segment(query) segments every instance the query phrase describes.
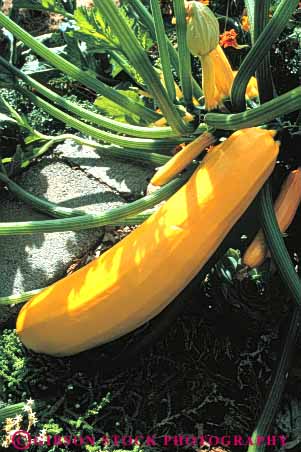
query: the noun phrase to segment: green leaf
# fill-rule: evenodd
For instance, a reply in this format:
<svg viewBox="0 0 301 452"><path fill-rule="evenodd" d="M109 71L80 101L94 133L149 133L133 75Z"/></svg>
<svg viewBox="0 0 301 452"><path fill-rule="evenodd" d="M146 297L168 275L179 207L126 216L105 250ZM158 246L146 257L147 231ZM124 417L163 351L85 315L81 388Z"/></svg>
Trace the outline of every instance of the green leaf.
<svg viewBox="0 0 301 452"><path fill-rule="evenodd" d="M120 107L106 98L101 96L95 100L94 105L106 116L124 123L130 123L134 125L140 125L141 122L138 116L120 109ZM122 90L122 93L139 104L144 105L138 94L132 91L128 90Z"/></svg>
<svg viewBox="0 0 301 452"><path fill-rule="evenodd" d="M35 10L44 10L64 15L66 15L66 11L63 5L63 4L64 3L59 0L14 0L14 7L17 8L23 8Z"/></svg>
<svg viewBox="0 0 301 452"><path fill-rule="evenodd" d="M0 155L1 159L7 157L11 157L15 152L20 141L19 136L20 138L20 127L17 121L6 114L0 112Z"/></svg>
<svg viewBox="0 0 301 452"><path fill-rule="evenodd" d="M109 60L109 62L111 66L111 75L114 79L123 69L122 66L118 64L114 58L110 57Z"/></svg>
<svg viewBox="0 0 301 452"><path fill-rule="evenodd" d="M116 71L120 66L120 70L124 70L134 81L146 89L144 83L144 81L140 75L135 69L128 61L126 57L121 52L117 51L109 51L111 57L110 58L110 63L114 66L116 66ZM115 70L115 75L113 75L113 70L112 72L112 77L115 77L117 74Z"/></svg>
<svg viewBox="0 0 301 452"><path fill-rule="evenodd" d="M87 52L91 54L106 52L110 54L112 69L111 74L113 78L123 70L127 73L139 84L143 85L143 80L138 73L129 62L124 53L118 37L113 33L111 28L104 19L99 10L92 8L78 7L74 14L77 29L68 32L68 35L80 41L84 41L87 46ZM149 35L134 19L127 16L125 10L121 7L120 12L122 16L129 25L135 32L136 37L144 49L147 50L152 46L153 42Z"/></svg>
<svg viewBox="0 0 301 452"><path fill-rule="evenodd" d="M59 76L60 72L58 70L54 69L46 63L37 59L37 58L32 55L30 55L27 59L25 63L22 67L22 71L26 74L31 76L36 79L42 82L46 82L54 76Z"/></svg>
<svg viewBox="0 0 301 452"><path fill-rule="evenodd" d="M0 52L1 56L7 60L7 61L12 62L13 54L13 48L14 48L13 44L14 38L11 33L0 28ZM12 88L14 85L14 78L5 68L0 65L0 88Z"/></svg>
<svg viewBox="0 0 301 452"><path fill-rule="evenodd" d="M1 119L1 114L3 114L9 116L10 116L10 111L6 102L5 103L1 95L0 96L0 117Z"/></svg>
<svg viewBox="0 0 301 452"><path fill-rule="evenodd" d="M80 7L75 10L74 17L79 33L88 35L92 36L94 41L98 40L100 46L102 46L104 42L110 46L114 47L119 47L119 42L116 36L112 32L111 28L106 24L103 18L99 12L94 8L90 8Z"/></svg>

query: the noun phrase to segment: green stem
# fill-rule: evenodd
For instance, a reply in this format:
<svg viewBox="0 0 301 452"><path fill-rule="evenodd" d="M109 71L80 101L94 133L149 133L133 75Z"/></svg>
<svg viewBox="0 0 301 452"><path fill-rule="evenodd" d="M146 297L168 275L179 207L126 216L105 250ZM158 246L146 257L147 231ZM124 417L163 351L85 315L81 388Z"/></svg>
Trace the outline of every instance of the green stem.
<svg viewBox="0 0 301 452"><path fill-rule="evenodd" d="M251 28L251 30L250 31L252 44L254 44L254 31L255 13L255 4L256 0L245 0L245 6L247 10L247 13L249 20Z"/></svg>
<svg viewBox="0 0 301 452"><path fill-rule="evenodd" d="M55 203L49 201L45 199L40 198L25 190L9 178L4 174L0 172L0 180L6 185L10 192L14 194L18 199L24 202L29 206L34 209L38 211L46 214L54 218L69 218L76 217L89 214L86 211L78 209L74 209L61 206ZM133 225L140 224L146 220L152 213L140 213L136 215L129 218L121 219L122 224L127 225Z"/></svg>
<svg viewBox="0 0 301 452"><path fill-rule="evenodd" d="M301 87L298 87L272 100L263 104L256 108L239 113L233 114L210 113L206 114L205 119L206 124L217 129L228 130L237 130L243 128L258 126L269 122L278 117L301 109Z"/></svg>
<svg viewBox="0 0 301 452"><path fill-rule="evenodd" d="M154 21L150 13L149 12L140 0L128 0L128 3L131 5L138 15L141 21L149 32L153 40L156 40L156 34L155 30ZM170 40L166 37L169 52L172 66L173 66L179 78L180 78L180 71L179 58L178 54ZM197 82L193 78L193 94L197 99L203 96L201 88Z"/></svg>
<svg viewBox="0 0 301 452"><path fill-rule="evenodd" d="M146 89L144 82L137 76L137 74L129 64L125 56L123 55L119 52L115 50L109 48L108 52L111 57L123 70L125 72L130 76L137 86L144 90ZM99 52L102 53L101 49Z"/></svg>
<svg viewBox="0 0 301 452"><path fill-rule="evenodd" d="M68 19L72 20L74 19L74 15L68 12L63 8L56 8L55 6L43 7L41 4L37 3L32 3L29 7L26 1L23 7L22 2L19 2L18 8L27 9L35 11L46 11L55 13L63 16L67 18Z"/></svg>
<svg viewBox="0 0 301 452"><path fill-rule="evenodd" d="M25 292L21 294L5 296L4 297L0 297L0 306L11 305L19 304L27 301L35 295L36 295L41 292L45 288L39 288L41 289L36 289L31 291Z"/></svg>
<svg viewBox="0 0 301 452"><path fill-rule="evenodd" d="M186 18L186 13L184 4L184 0L173 0L175 16L176 20L176 29L178 46L179 64L179 68L181 84L183 92L184 100L187 105L192 105L192 81L191 62L191 58L190 53L188 49L186 35L187 31Z"/></svg>
<svg viewBox="0 0 301 452"><path fill-rule="evenodd" d="M17 89L35 105L40 108L41 108L54 117L62 122L86 135L90 136L98 140L100 140L126 148L138 149L161 150L163 151L172 149L176 144L180 144L183 140L182 138L161 140L157 139L142 139L115 135L105 131L103 131L87 124L71 116L59 109L55 107L26 89L17 85Z"/></svg>
<svg viewBox="0 0 301 452"><path fill-rule="evenodd" d="M167 93L171 101L174 102L176 101L176 94L174 80L171 68L170 58L168 50L167 39L165 32L164 25L159 2L158 0L151 0L151 6L154 22L156 34L156 38L158 45L159 52L161 65Z"/></svg>
<svg viewBox="0 0 301 452"><path fill-rule="evenodd" d="M263 103L273 99L273 87L271 67L270 57L270 53L269 51L259 66L256 71L256 76L258 84L260 102ZM265 27L269 21L269 12L270 8L271 0L263 0L255 3L255 17L254 36L254 40L256 41Z"/></svg>
<svg viewBox="0 0 301 452"><path fill-rule="evenodd" d="M0 11L0 24L13 34L18 39L31 49L42 58L61 71L97 93L106 97L115 103L121 108L130 111L139 116L147 122L152 122L162 117L155 112L130 99L92 76L87 72L82 70L50 50L43 44L34 38L27 32Z"/></svg>
<svg viewBox="0 0 301 452"><path fill-rule="evenodd" d="M83 119L91 122L105 128L121 133L136 137L145 138L176 138L175 134L170 127L141 127L119 122L107 117L85 109L57 94L37 81L10 64L10 63L0 56L0 64L9 70L15 75L28 84L43 96L57 104L68 111L73 113L79 116Z"/></svg>
<svg viewBox="0 0 301 452"><path fill-rule="evenodd" d="M245 110L245 94L249 80L265 57L273 44L285 28L290 18L298 5L298 0L281 0L281 1L272 18L258 38L254 45L244 60L234 81L231 94L231 100L234 111L239 112Z"/></svg>
<svg viewBox="0 0 301 452"><path fill-rule="evenodd" d="M169 198L173 194L186 182L191 175L191 171L187 172L180 177L176 178L158 190L138 200L126 205L115 208L99 214L87 214L75 217L59 219L39 221L0 223L0 236L15 235L21 235L39 233L45 233L66 231L70 230L74 231L94 228L111 224L122 224L122 220L142 212Z"/></svg>
<svg viewBox="0 0 301 452"><path fill-rule="evenodd" d="M8 418L13 418L18 414L24 413L23 412L23 410L25 406L25 403L21 402L16 404L6 406L6 407L0 409L0 423L2 423Z"/></svg>
<svg viewBox="0 0 301 452"><path fill-rule="evenodd" d="M0 172L0 181L4 183L13 194L19 199L24 202L31 207L47 214L53 217L58 218L66 218L78 216L85 214L87 212L77 209L73 209L62 207L58 205L37 197L29 192L28 192L21 187L5 175Z"/></svg>
<svg viewBox="0 0 301 452"><path fill-rule="evenodd" d="M123 50L129 61L141 76L144 80L152 97L156 100L161 111L171 127L180 135L185 135L191 131L191 126L183 120L175 106L169 98L146 52L138 41L136 36L120 12L117 6L113 0L94 0L94 4L104 17L112 29L114 33L118 38Z"/></svg>
<svg viewBox="0 0 301 452"><path fill-rule="evenodd" d="M266 401L265 405L252 436L254 444L248 448L248 452L263 452L266 448L265 444L258 443L257 437L266 437L269 433L273 420L277 412L282 396L285 387L287 375L299 331L301 316L301 284L293 265L285 245L278 223L275 213L271 194L270 183L268 182L261 191L259 204L261 224L272 255L284 284L286 285L297 306L294 311L284 345L276 371L274 380ZM261 102L268 101L273 98L273 88L269 60L269 55L267 55L259 67L257 73L257 77L259 88L259 93ZM255 15L254 40L256 41L265 27L268 20L268 15L270 4L270 0L264 0L255 4Z"/></svg>
<svg viewBox="0 0 301 452"><path fill-rule="evenodd" d="M269 183L267 183L261 191L260 204L260 211L263 231L264 231L269 248L280 275L283 281L286 285L294 300L297 305L301 306L301 284L284 242L284 240L277 221L275 214L271 192Z"/></svg>
<svg viewBox="0 0 301 452"><path fill-rule="evenodd" d="M36 150L31 153L27 153L20 166L23 168L27 168L32 161L46 153L53 145L67 140L71 140L83 146L89 146L104 151L106 155L123 160L129 160L145 162L157 166L164 165L171 158L161 154L153 153L148 151L136 150L133 149L129 150L118 147L111 146L103 148L95 141L79 137L79 136L71 134L63 134L55 137L39 134L41 139L47 141L40 149ZM6 158L2 160L3 164L11 163L14 158Z"/></svg>
<svg viewBox="0 0 301 452"><path fill-rule="evenodd" d="M26 152L26 154L22 160L22 161L18 163L21 168L25 168L29 166L32 161L44 154L49 150L56 141L51 139L42 145L39 149L31 152ZM5 165L10 164L14 162L14 157L6 157L2 159L0 157L0 163L2 166L1 170L6 173L6 169Z"/></svg>

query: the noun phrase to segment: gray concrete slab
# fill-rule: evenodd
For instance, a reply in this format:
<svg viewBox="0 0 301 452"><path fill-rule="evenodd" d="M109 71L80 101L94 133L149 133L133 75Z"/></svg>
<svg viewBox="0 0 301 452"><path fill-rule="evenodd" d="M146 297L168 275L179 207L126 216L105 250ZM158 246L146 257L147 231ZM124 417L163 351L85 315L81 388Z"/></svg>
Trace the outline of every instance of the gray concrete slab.
<svg viewBox="0 0 301 452"><path fill-rule="evenodd" d="M147 187L148 183L154 172L154 168L140 162L136 164L131 161L119 160L106 155L106 149L111 147L103 145L97 149L87 146L78 145L69 140L57 147L56 152L73 164L79 165L83 170L97 178L124 196L129 196L132 198L138 198L144 194Z"/></svg>
<svg viewBox="0 0 301 452"><path fill-rule="evenodd" d="M22 292L45 286L62 277L73 259L81 256L88 250L100 242L103 232L101 228L79 232L70 232L1 237L0 242L1 257L0 262L0 296L5 296ZM89 212L101 212L119 206L125 202L123 198L107 186L78 169L71 168L65 163L56 159L44 158L41 162L33 166L22 174L17 181L26 189L37 195L66 207L78 207ZM4 188L0 193L0 222L42 220L50 217L34 211L23 203L15 200Z"/></svg>

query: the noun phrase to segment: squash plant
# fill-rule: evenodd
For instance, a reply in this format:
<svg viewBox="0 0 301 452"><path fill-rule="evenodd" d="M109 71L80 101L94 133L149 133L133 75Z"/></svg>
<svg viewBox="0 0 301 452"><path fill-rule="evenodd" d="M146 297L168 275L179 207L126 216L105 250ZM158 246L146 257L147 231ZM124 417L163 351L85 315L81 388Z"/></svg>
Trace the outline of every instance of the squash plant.
<svg viewBox="0 0 301 452"><path fill-rule="evenodd" d="M186 17L190 5L181 0L173 0L176 23L177 49L172 45L165 32L158 0L150 0L150 11L138 0L129 0L125 2L158 46L160 61L160 70L154 68L147 52L140 43L125 17L124 11L119 9L113 0L94 0L95 6L90 15L90 31L102 42L106 38L101 32L104 22L109 28L119 49L115 55L111 44L111 51L122 67L127 67L135 77L138 90L145 97L131 96L106 84L92 70L84 70L49 49L0 11L0 25L47 63L114 104L139 120L132 124L114 120L102 114L95 114L60 96L0 56L0 64L16 78L15 88L28 98L31 102L56 118L94 140L73 136L76 141L97 146L99 141L117 145L111 152L116 158L133 158L159 165L169 162L168 153L176 146L184 142L188 144L210 132L217 140L220 135L226 137L233 131L250 127L281 128L282 124L279 118L301 109L301 86L275 97L270 71L269 58L270 49L287 25L298 5L297 0L280 0L271 18L269 18L270 0L245 0L252 28L252 46L233 80L228 101L208 102L209 96L215 96L215 89L221 89L223 78L231 76L228 65L226 76L221 65L218 70L213 68L213 61L200 54L203 65L203 84L205 99L200 86L193 78L191 63ZM14 223L0 223L0 235L10 235L85 229L107 224L137 224L147 217L143 211L170 197L187 181L196 167L196 162L191 162L190 170L167 183L156 192L130 204L99 215L87 215L75 209L64 209L27 193L11 180L5 172L5 166L12 161L8 156L2 162L1 181L21 199L56 218L52 220ZM262 415L253 436L267 434L277 408L285 382L285 378L300 322L301 285L286 249L275 216L268 182L260 192L260 214L262 226L271 253L282 277L296 304L273 384ZM45 152L55 143L63 140L71 135L49 137L31 129L32 139L43 143L39 151L26 154L21 163L23 167ZM260 103L250 103L246 97L249 81L256 72ZM1 303L23 302L34 294L30 293L1 299ZM30 127L15 111L11 110L11 117L20 121L30 131ZM76 13L70 9L65 15L76 22ZM264 450L264 446L249 446L249 452ZM210 75L215 76L215 87L209 83ZM224 58L221 52L215 55L217 61ZM182 170L183 166L177 161L177 169ZM247 152L252 153L252 141ZM191 159L195 158L198 153L191 153ZM209 53L217 50L209 48Z"/></svg>

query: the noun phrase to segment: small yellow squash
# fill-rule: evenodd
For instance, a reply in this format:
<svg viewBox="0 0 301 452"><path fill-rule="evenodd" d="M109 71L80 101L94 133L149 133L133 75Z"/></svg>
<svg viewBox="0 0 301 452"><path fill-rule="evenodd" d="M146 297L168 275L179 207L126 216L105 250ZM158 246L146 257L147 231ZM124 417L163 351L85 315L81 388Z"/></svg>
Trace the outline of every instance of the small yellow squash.
<svg viewBox="0 0 301 452"><path fill-rule="evenodd" d="M251 128L236 132L224 142L210 150L188 182L177 192L153 215L124 239L86 266L52 285L26 303L20 311L17 321L17 332L25 346L35 351L57 356L71 355L118 338L134 330L160 313L186 286L198 273L251 203L262 186L273 170L279 149L279 144L273 140L274 133L261 129Z"/></svg>
<svg viewBox="0 0 301 452"><path fill-rule="evenodd" d="M153 186L161 186L165 184L169 181L180 172L186 168L195 158L209 146L213 144L217 140L212 133L205 132L178 152L164 165L155 173L150 182Z"/></svg>
<svg viewBox="0 0 301 452"><path fill-rule="evenodd" d="M279 227L281 232L284 233L290 225L294 218L299 205L301 201L301 168L291 171L285 180L282 186L279 194L275 202L274 208ZM244 254L243 259L243 264L252 268L260 266L264 261L267 256L268 250L263 231L260 230Z"/></svg>

